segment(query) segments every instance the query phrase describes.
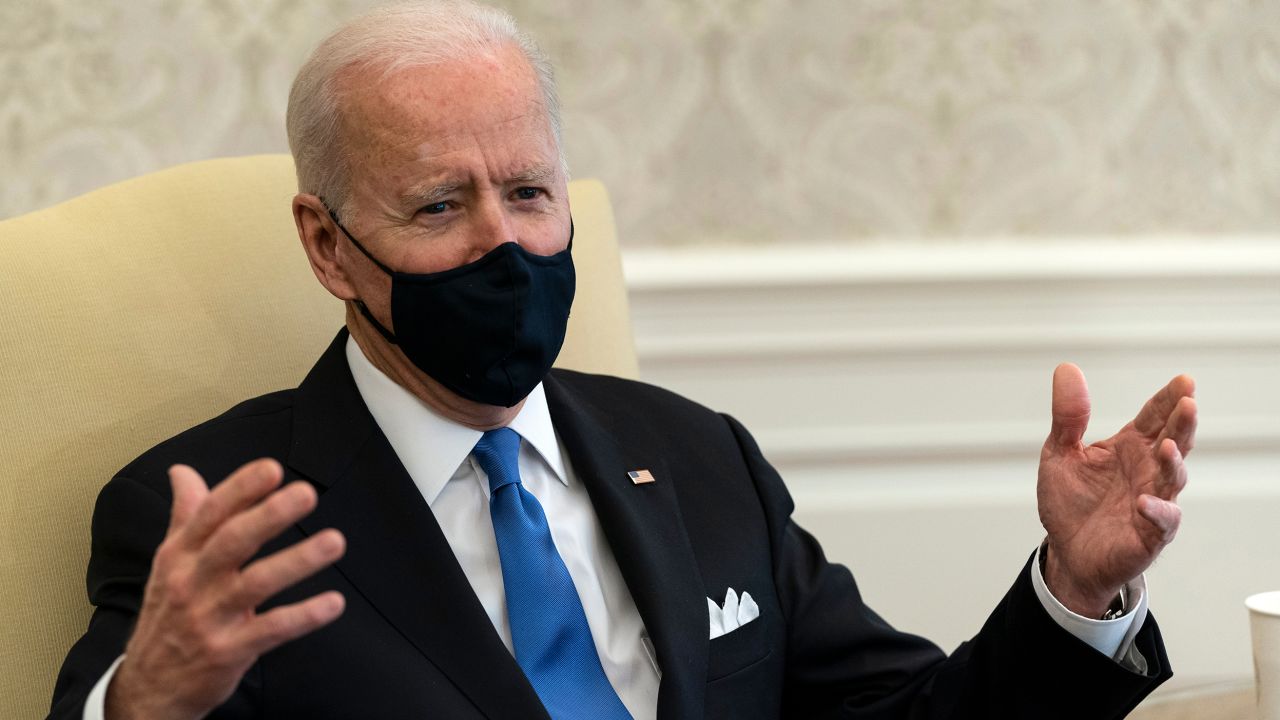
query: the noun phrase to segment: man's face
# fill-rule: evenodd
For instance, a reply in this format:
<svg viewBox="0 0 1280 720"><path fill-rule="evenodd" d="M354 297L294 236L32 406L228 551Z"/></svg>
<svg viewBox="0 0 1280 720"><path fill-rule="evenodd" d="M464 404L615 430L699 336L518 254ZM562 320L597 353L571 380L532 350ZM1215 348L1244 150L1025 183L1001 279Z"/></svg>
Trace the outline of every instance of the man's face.
<svg viewBox="0 0 1280 720"><path fill-rule="evenodd" d="M472 262L504 242L516 242L534 254L551 255L567 247L570 224L566 179L536 76L517 48L505 47L488 54L434 66L402 70L378 82L372 73L354 73L344 79L342 131L349 157L354 219L342 218L344 225L384 264L400 272L435 273ZM361 297L384 325L389 323L389 278L349 245L340 242L340 258Z"/></svg>

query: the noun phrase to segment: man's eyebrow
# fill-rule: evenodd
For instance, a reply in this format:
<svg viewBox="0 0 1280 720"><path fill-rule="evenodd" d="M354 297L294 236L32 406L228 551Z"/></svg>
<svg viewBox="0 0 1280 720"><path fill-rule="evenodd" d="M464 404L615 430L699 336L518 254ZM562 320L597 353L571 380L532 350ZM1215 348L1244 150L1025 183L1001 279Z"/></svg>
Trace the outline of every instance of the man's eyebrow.
<svg viewBox="0 0 1280 720"><path fill-rule="evenodd" d="M513 175L507 180L507 184L544 184L549 182L555 175L555 169L550 166L542 165L525 169Z"/></svg>
<svg viewBox="0 0 1280 720"><path fill-rule="evenodd" d="M463 182L425 182L408 188L400 194L401 201L408 205L427 205L440 201L465 187ZM555 168L548 166L534 166L518 172L507 178L503 183L509 185L546 184L555 177Z"/></svg>
<svg viewBox="0 0 1280 720"><path fill-rule="evenodd" d="M435 203L456 192L461 188L461 184L455 183L433 184L429 183L417 184L403 191L400 196L402 201L407 204L424 205Z"/></svg>

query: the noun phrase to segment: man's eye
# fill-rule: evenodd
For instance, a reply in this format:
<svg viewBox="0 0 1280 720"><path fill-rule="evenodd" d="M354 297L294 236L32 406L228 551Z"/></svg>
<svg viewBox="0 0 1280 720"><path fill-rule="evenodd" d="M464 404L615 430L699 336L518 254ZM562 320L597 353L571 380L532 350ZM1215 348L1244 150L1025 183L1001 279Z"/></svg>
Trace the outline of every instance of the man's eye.
<svg viewBox="0 0 1280 720"><path fill-rule="evenodd" d="M439 214L445 212L448 208L448 204L445 202L439 202L427 205L422 208L422 212L429 214Z"/></svg>
<svg viewBox="0 0 1280 720"><path fill-rule="evenodd" d="M530 200L535 199L540 196L542 192L539 188L531 187L520 187L515 192L515 198L522 200Z"/></svg>

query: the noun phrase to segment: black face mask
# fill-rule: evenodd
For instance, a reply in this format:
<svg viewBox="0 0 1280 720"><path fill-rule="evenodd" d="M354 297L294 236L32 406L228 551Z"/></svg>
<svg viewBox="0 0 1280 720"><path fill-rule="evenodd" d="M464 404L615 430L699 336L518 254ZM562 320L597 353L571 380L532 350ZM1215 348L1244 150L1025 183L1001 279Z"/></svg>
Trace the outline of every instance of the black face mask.
<svg viewBox="0 0 1280 720"><path fill-rule="evenodd" d="M340 222L331 209L328 214L364 255L392 278L391 319L396 330L394 334L377 321L362 301L356 300L359 310L388 341L398 345L407 358L426 374L463 398L490 405L512 407L526 397L546 375L562 347L575 288L575 273L571 255L573 231L571 226L569 248L550 256L532 254L513 241L504 243L474 262L437 273L415 274L394 271L375 258Z"/></svg>

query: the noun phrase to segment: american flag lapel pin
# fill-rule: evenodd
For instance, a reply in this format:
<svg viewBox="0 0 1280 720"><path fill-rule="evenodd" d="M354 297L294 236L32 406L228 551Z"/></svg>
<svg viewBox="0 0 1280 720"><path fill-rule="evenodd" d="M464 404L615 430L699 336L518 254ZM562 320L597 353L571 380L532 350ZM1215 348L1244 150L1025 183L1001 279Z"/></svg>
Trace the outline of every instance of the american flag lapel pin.
<svg viewBox="0 0 1280 720"><path fill-rule="evenodd" d="M655 479L649 470L645 469L627 471L628 475L632 482L636 485L651 483L655 482Z"/></svg>

